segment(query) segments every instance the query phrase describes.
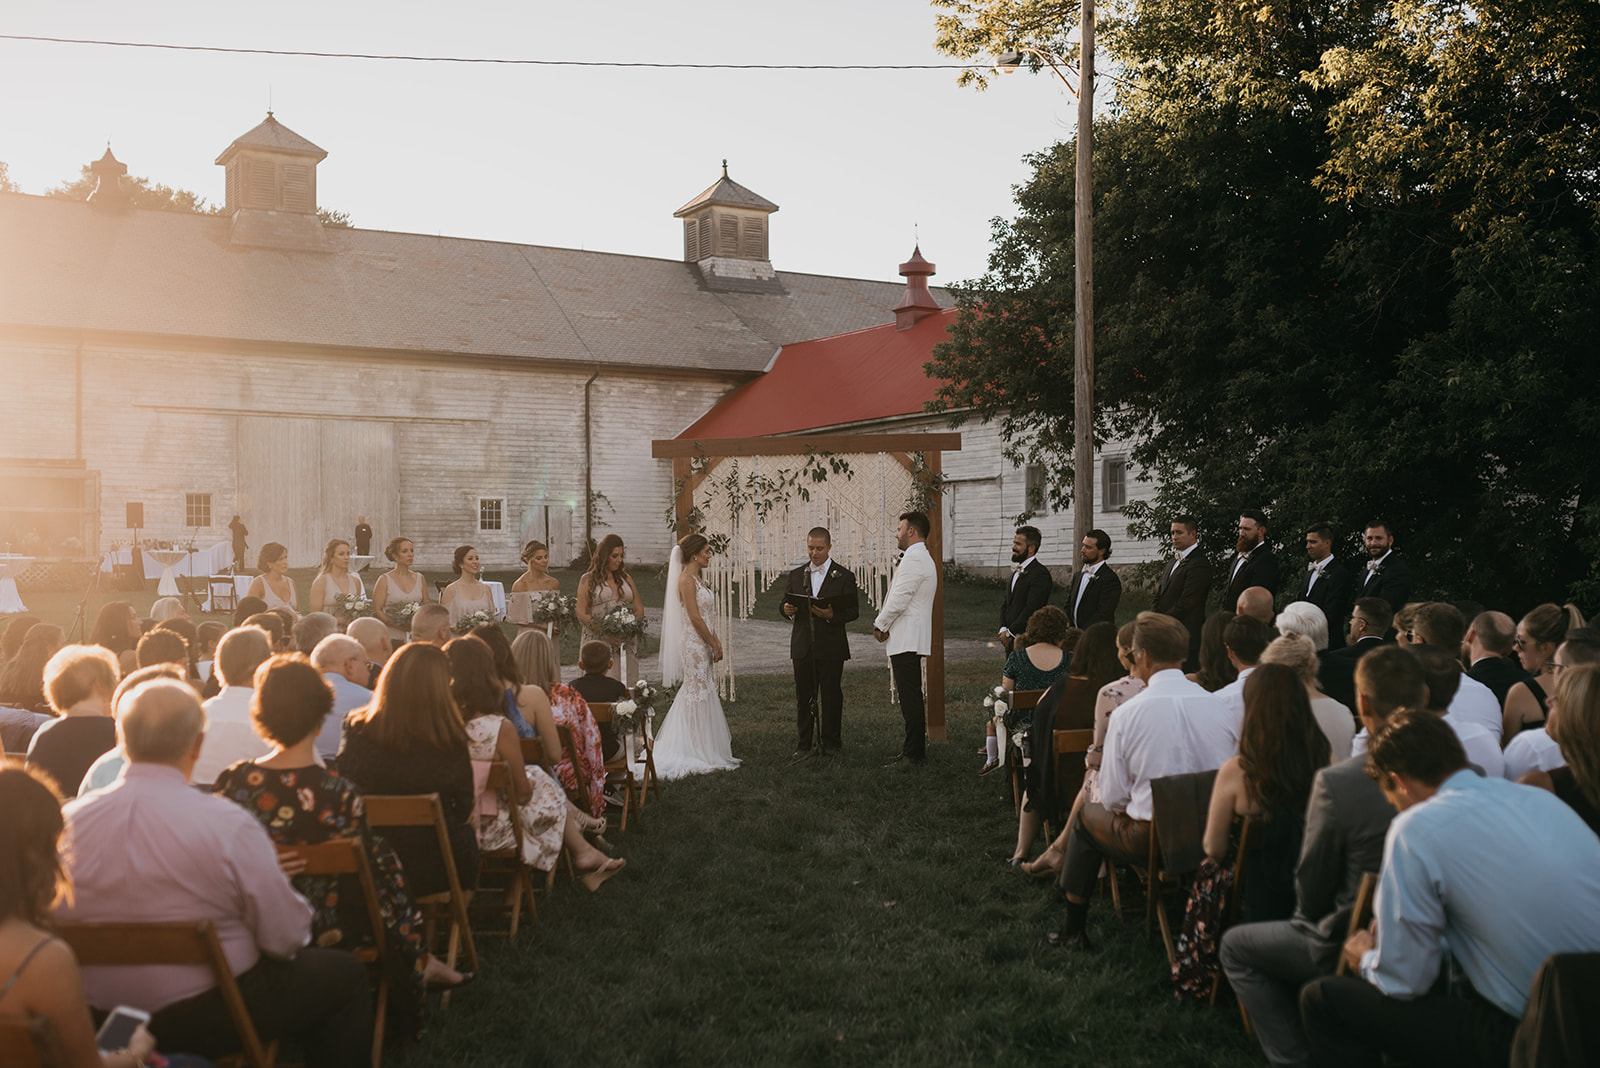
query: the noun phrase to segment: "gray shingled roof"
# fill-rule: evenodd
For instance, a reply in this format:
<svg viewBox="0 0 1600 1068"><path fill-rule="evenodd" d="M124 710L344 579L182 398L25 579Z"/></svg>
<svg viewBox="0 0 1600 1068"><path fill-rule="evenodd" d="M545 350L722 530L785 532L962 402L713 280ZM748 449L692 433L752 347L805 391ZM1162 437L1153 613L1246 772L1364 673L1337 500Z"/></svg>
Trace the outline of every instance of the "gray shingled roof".
<svg viewBox="0 0 1600 1068"><path fill-rule="evenodd" d="M328 228L326 253L232 247L230 217L158 211L101 212L82 202L18 194L0 194L0 327L48 327L426 353L467 354L748 374L762 371L780 345L890 322L904 284L780 272L785 294L711 293L690 263L646 257L394 232ZM947 292L934 290L943 305L953 303Z"/></svg>
<svg viewBox="0 0 1600 1068"><path fill-rule="evenodd" d="M714 184L701 192L674 213L674 217L681 217L708 205L722 205L774 212L779 211L779 206L732 180L725 173Z"/></svg>
<svg viewBox="0 0 1600 1068"><path fill-rule="evenodd" d="M279 151L313 156L319 161L327 157L327 152L277 121L269 111L265 120L249 131L234 140L217 160L217 164L224 164L234 151L242 147L259 147Z"/></svg>

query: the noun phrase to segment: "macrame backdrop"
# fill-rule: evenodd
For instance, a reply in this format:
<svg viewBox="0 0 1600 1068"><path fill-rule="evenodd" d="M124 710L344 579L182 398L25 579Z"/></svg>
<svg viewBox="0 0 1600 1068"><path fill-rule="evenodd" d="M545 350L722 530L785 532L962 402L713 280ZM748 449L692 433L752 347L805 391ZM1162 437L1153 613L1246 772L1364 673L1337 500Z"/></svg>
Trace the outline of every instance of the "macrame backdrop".
<svg viewBox="0 0 1600 1068"><path fill-rule="evenodd" d="M897 551L894 534L896 518L910 506L915 488L912 472L890 455L879 452L832 456L848 464L848 474L831 472L823 482L804 481L810 500L803 499L797 489L786 490L787 501L773 501L763 517L753 474L777 481L777 472L801 470L808 460L801 454L727 458L712 462L695 494L705 532L729 535L728 551L715 557L709 578L715 597L718 632L724 636L724 659L718 668L718 689L727 700L736 697L734 650L731 641L733 617L750 618L759 593L784 578L789 570L805 559L807 532L818 525L830 529L834 562L850 565L871 607L877 608L888 587Z"/></svg>

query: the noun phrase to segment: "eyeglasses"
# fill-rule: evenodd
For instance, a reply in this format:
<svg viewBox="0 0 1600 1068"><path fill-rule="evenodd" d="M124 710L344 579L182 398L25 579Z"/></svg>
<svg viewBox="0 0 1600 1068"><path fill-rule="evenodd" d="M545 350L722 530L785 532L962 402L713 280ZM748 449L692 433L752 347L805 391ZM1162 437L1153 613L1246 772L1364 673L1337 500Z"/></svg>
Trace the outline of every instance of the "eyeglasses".
<svg viewBox="0 0 1600 1068"><path fill-rule="evenodd" d="M1558 674L1562 671L1566 670L1570 666L1551 659L1546 663L1552 674Z"/></svg>

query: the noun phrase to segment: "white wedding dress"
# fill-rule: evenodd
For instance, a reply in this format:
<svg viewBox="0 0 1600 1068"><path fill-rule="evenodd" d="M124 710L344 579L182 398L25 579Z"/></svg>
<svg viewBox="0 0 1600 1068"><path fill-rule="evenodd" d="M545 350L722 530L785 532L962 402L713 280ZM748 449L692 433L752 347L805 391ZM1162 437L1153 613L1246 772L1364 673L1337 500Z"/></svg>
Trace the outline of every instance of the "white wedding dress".
<svg viewBox="0 0 1600 1068"><path fill-rule="evenodd" d="M677 614L675 619L665 620L662 655L664 679L674 680L673 668L667 663L670 645L678 645L677 661L682 684L655 740L653 753L658 776L665 782L691 775L739 767L740 761L731 754L731 735L714 685L712 649L688 622L688 615L677 594L677 578L681 571L678 549L674 548L665 612ZM711 590L696 582L697 606L703 619L710 620L715 603Z"/></svg>

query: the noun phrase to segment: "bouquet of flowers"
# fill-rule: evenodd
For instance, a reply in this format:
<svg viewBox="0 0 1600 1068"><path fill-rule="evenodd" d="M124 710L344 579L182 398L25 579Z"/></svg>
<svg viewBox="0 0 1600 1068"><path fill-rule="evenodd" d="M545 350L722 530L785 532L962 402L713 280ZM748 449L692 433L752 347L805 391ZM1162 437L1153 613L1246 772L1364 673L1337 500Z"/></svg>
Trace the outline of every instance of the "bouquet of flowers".
<svg viewBox="0 0 1600 1068"><path fill-rule="evenodd" d="M479 610L465 617L455 625L454 630L459 635L466 635L479 626L496 624L497 620L490 612Z"/></svg>
<svg viewBox="0 0 1600 1068"><path fill-rule="evenodd" d="M640 728L653 737L653 721L663 690L660 686L641 679L632 688L631 697L614 705L613 715L620 731L630 733Z"/></svg>
<svg viewBox="0 0 1600 1068"><path fill-rule="evenodd" d="M332 613L342 624L348 624L354 620L371 614L373 605L371 600L360 594L336 594L332 606Z"/></svg>
<svg viewBox="0 0 1600 1068"><path fill-rule="evenodd" d="M627 642L643 635L647 627L647 621L633 613L632 609L624 605L619 605L614 607L595 622L595 629L607 638L620 642Z"/></svg>
<svg viewBox="0 0 1600 1068"><path fill-rule="evenodd" d="M984 700L984 705L990 712L995 722L996 731L1004 746L1007 740L1020 752L1022 765L1026 766L1032 762L1027 743L1031 726L1031 713L1021 713L1012 709L1009 693L1001 686L996 685Z"/></svg>
<svg viewBox="0 0 1600 1068"><path fill-rule="evenodd" d="M403 631L410 632L413 616L420 607L420 602L412 601L400 601L390 603L385 610L388 623L392 626Z"/></svg>
<svg viewBox="0 0 1600 1068"><path fill-rule="evenodd" d="M554 624L557 628L564 629L577 625L576 602L573 597L556 592L549 592L538 597L533 601L530 620L533 624L540 625Z"/></svg>
<svg viewBox="0 0 1600 1068"><path fill-rule="evenodd" d="M625 699L614 704L612 713L614 728L618 733L631 735L639 726L638 719L640 712L639 706L633 700ZM648 709L643 714L648 717Z"/></svg>

